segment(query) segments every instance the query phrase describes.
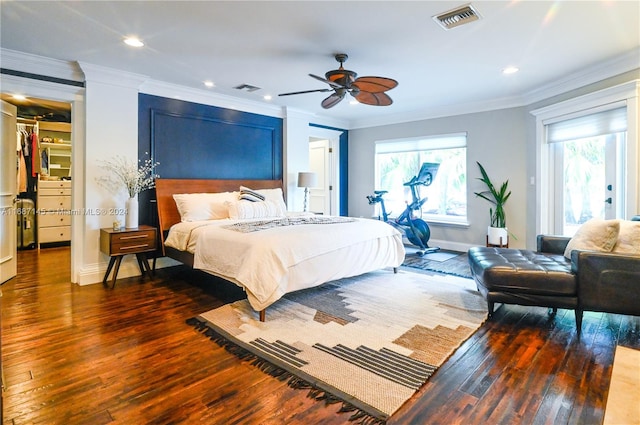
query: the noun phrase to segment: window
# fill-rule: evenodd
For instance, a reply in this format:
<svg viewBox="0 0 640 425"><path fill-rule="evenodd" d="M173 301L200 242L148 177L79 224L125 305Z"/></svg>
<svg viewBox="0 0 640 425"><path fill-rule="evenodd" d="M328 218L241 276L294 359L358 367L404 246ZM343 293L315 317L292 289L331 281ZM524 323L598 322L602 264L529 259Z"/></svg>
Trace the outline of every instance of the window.
<svg viewBox="0 0 640 425"><path fill-rule="evenodd" d="M467 223L466 133L410 139L389 140L377 142L375 148L375 189L389 191L384 196L386 209L391 217L396 217L406 209L406 202L412 202L411 188L403 185L417 175L423 163L428 162L441 164L430 186L418 186L418 194L420 198L427 198L420 212L414 213L428 222L457 223Z"/></svg>
<svg viewBox="0 0 640 425"><path fill-rule="evenodd" d="M625 187L624 176L626 171L624 162L626 142L626 108L622 107L584 115L575 118L553 122L546 125L547 138L555 166L551 170L552 188L556 204L554 233L572 236L580 225L592 218L610 219L619 217L625 207Z"/></svg>

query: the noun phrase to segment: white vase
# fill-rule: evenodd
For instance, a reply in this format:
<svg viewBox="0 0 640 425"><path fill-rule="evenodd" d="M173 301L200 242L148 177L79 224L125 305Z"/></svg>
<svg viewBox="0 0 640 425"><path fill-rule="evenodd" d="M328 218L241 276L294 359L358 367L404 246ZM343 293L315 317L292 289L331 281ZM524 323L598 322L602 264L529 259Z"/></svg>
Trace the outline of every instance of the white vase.
<svg viewBox="0 0 640 425"><path fill-rule="evenodd" d="M126 210L125 227L129 229L138 227L138 201L137 197L127 198L126 205Z"/></svg>
<svg viewBox="0 0 640 425"><path fill-rule="evenodd" d="M508 232L507 228L501 228L488 226L487 233L488 239L487 241L488 245L507 246L508 244Z"/></svg>

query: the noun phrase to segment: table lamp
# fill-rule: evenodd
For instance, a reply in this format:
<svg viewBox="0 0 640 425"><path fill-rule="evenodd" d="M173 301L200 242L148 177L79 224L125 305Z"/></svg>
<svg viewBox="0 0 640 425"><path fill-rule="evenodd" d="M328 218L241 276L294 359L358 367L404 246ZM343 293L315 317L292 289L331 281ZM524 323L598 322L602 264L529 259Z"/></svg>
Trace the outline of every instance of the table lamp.
<svg viewBox="0 0 640 425"><path fill-rule="evenodd" d="M315 187L317 184L317 174L314 172L298 172L298 187L304 188L304 198L303 211L307 212L307 206L309 187Z"/></svg>

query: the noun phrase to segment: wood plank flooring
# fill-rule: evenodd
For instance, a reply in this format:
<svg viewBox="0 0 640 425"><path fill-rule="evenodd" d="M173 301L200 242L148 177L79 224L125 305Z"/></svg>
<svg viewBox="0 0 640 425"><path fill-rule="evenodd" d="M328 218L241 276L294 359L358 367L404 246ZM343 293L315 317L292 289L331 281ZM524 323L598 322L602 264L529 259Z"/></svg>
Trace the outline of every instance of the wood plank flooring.
<svg viewBox="0 0 640 425"><path fill-rule="evenodd" d="M69 247L19 252L18 276L1 286L2 363L5 381L3 425L37 424L349 424L349 413L338 413L340 404L327 405L308 398L306 391L288 388L287 384L265 374L247 362L241 361L184 323L187 318L244 296L236 286L181 266L157 271L153 280L137 278L120 279L113 290L100 285L78 286L69 282ZM559 310L556 317L548 317L546 309L505 306L458 350L429 381L388 423L393 424L602 424L616 344L640 349L640 317L593 313L585 313L582 338L577 339L572 311Z"/></svg>

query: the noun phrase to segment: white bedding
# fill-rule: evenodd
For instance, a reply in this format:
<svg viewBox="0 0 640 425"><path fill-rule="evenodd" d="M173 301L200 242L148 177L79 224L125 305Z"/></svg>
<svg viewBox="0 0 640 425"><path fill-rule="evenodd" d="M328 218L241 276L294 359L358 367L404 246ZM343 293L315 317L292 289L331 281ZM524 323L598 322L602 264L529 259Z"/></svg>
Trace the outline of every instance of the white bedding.
<svg viewBox="0 0 640 425"><path fill-rule="evenodd" d="M247 233L222 228L240 220L217 220L179 223L172 226L165 244L176 249L194 254L194 267L231 281L244 288L251 306L257 311L264 309L289 292L314 286L343 277L353 276L387 267L399 267L406 257L401 234L393 227L381 221L368 219L355 219L349 223L309 224L281 227Z"/></svg>

